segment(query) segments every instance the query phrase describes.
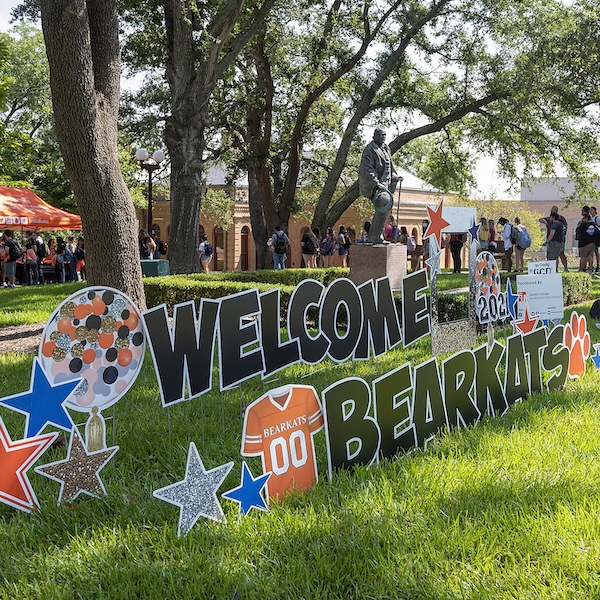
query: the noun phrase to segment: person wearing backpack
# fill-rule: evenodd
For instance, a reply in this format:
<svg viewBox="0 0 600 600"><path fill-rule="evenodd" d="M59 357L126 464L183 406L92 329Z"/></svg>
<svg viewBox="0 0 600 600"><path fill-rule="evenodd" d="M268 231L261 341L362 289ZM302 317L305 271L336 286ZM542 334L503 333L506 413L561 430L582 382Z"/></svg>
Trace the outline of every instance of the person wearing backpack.
<svg viewBox="0 0 600 600"><path fill-rule="evenodd" d="M202 240L199 246L198 253L199 251L201 265L204 273L208 274L209 272L210 263L213 257L213 250L212 246L208 240L206 235L203 235Z"/></svg>
<svg viewBox="0 0 600 600"><path fill-rule="evenodd" d="M600 230L600 218L597 213L597 210L595 206L590 206L590 213L591 219L595 226ZM600 272L600 253L599 248L600 244L597 243L595 253L595 272Z"/></svg>
<svg viewBox="0 0 600 600"><path fill-rule="evenodd" d="M580 266L579 270L584 272L589 270L593 272L593 265L594 255L596 247L596 243L600 242L600 232L591 219L591 215L587 211L583 216L576 230L579 247Z"/></svg>
<svg viewBox="0 0 600 600"><path fill-rule="evenodd" d="M302 257L306 268L316 268L317 266L316 260L319 246L318 240L311 229L309 227L302 237L301 242L301 247Z"/></svg>
<svg viewBox="0 0 600 600"><path fill-rule="evenodd" d="M498 220L498 224L502 227L501 234L504 244L504 253L506 261L507 267L507 272L512 272L513 260L512 262L513 248L513 240L512 242L513 234L512 232L513 226L506 218L502 217Z"/></svg>
<svg viewBox="0 0 600 600"><path fill-rule="evenodd" d="M333 267L333 259L335 247L335 240L333 228L328 226L326 236L321 240L319 249L321 255L324 267Z"/></svg>
<svg viewBox="0 0 600 600"><path fill-rule="evenodd" d="M8 287L15 288L16 267L17 261L23 257L23 252L16 242L14 241L13 236L14 235L12 230L5 230L2 239L5 246L5 276L8 281Z"/></svg>
<svg viewBox="0 0 600 600"><path fill-rule="evenodd" d="M287 250L289 243L289 238L281 229L281 228L278 224L275 228L275 232L271 239L271 245L273 253L274 267L276 269L285 269L285 263L287 256Z"/></svg>
<svg viewBox="0 0 600 600"><path fill-rule="evenodd" d="M564 271L568 273L568 265L567 258L564 252L564 248L567 232L567 222L565 218L558 213L558 206L555 205L551 207L551 214L554 213L558 216L558 220L563 226L563 234L562 249L559 255L560 260L563 265ZM551 226L552 222L550 217L540 218L539 222L546 225L547 231L547 240L549 239Z"/></svg>
<svg viewBox="0 0 600 600"><path fill-rule="evenodd" d="M141 260L145 260L152 259L155 251L156 250L156 246L153 239L150 237L145 229L141 229L139 233L138 239L140 255Z"/></svg>
<svg viewBox="0 0 600 600"><path fill-rule="evenodd" d="M515 263L515 268L516 272L524 272L524 255L525 251L531 244L531 239L524 224L522 224L519 217L515 217L513 228L517 230L517 236L515 248L515 254L516 258Z"/></svg>
<svg viewBox="0 0 600 600"><path fill-rule="evenodd" d="M341 267L347 267L347 261L350 245L350 241L345 226L341 225L339 229L339 233L337 241L338 247L338 253L340 257L341 261Z"/></svg>

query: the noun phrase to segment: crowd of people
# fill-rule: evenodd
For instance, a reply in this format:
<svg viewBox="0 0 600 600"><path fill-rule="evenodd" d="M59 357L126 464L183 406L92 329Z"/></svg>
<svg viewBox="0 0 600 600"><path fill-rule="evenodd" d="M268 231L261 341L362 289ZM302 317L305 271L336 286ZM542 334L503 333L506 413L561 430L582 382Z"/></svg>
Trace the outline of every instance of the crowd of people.
<svg viewBox="0 0 600 600"><path fill-rule="evenodd" d="M72 236L68 236L66 240L61 236L51 237L45 242L38 229L25 231L23 240L19 243L15 239L14 230L6 229L0 239L0 261L2 280L2 287L13 288L17 282L27 285L36 285L54 281L61 283L81 280L85 279L85 250L84 239L80 236L77 240Z"/></svg>

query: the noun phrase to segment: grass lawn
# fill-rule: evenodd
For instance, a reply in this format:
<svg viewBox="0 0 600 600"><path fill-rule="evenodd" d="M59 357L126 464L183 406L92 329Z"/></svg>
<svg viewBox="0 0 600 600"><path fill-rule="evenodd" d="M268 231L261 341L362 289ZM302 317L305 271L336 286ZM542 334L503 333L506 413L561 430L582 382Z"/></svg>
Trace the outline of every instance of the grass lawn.
<svg viewBox="0 0 600 600"><path fill-rule="evenodd" d="M227 524L201 519L186 537L176 537L179 508L153 498L152 491L183 479L188 447L194 441L207 470L232 460L236 465L218 492L239 486L241 469L240 451L243 408L266 390L289 381L313 385L319 393L336 380L353 375L370 381L408 360L415 366L429 357L430 345L427 340L368 362L288 367L276 381L248 380L235 390L205 395L163 410L149 354L134 387L113 407L107 410L107 441L121 448L101 474L109 496L97 499L83 496L70 505L56 506L59 484L30 471L29 477L42 508L30 516L0 504L0 598L234 598L237 592L240 598L490 598L600 598L600 401L598 375L588 360L588 372L581 380L568 382L564 391L536 394L513 407L503 417L487 418L476 426L440 435L429 447L374 466L335 474L329 482L323 431L315 437L320 480L310 492L287 498L266 512L255 511L240 519L237 505L221 498ZM2 397L28 389L33 356L15 354L0 356ZM0 413L13 439L22 437L24 417L0 406ZM65 457L64 447L42 457L44 463ZM261 472L258 458L247 461L255 477ZM589 323L592 344L600 342L600 331Z"/></svg>

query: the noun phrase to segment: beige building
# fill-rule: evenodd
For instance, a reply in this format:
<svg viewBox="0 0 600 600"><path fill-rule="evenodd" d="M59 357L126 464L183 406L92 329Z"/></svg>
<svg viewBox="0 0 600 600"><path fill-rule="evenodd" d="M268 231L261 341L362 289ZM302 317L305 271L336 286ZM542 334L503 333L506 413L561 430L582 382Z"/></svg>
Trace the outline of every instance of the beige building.
<svg viewBox="0 0 600 600"><path fill-rule="evenodd" d="M205 233L216 251L210 270L219 271L243 271L256 269L256 248L252 234L248 201L248 180L242 179L231 185L227 185L225 171L212 168L206 181L209 187L226 191L234 201L233 210L233 221L225 231L222 227L201 217L199 225L200 233ZM440 192L409 172L398 169L403 179L401 188L396 191L394 206L390 212L398 221L398 226L405 226L410 234L414 237L419 250L422 244L423 222L428 219L427 205L436 206L442 197ZM291 248L288 258L288 268L303 267L300 246L300 239L311 223L293 216L290 220L288 231ZM170 220L169 202L157 199L153 204L153 229L161 239L168 239ZM337 234L340 225L345 225L351 238L360 236L363 221L351 207L335 225L334 230ZM137 210L139 224L145 224L147 211ZM448 250L442 261L442 267L451 266L451 258ZM339 257L336 255L334 264L339 265Z"/></svg>
<svg viewBox="0 0 600 600"><path fill-rule="evenodd" d="M549 216L552 206L557 206L561 215L567 220L567 237L565 245L565 250L570 253L577 253L578 243L575 237L575 229L581 218L581 207L585 205L594 206L594 203L584 199L568 204L567 198L573 195L575 190L574 183L567 178L559 178L555 181L546 178L537 180L532 180L525 183L521 190L521 201L527 203L529 208ZM600 205L596 206L600 209Z"/></svg>

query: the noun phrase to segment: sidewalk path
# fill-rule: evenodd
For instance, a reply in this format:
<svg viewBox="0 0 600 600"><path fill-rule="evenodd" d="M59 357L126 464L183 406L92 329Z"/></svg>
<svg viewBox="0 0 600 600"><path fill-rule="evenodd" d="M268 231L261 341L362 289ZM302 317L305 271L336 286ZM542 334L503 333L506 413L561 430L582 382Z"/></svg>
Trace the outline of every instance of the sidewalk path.
<svg viewBox="0 0 600 600"><path fill-rule="evenodd" d="M28 353L32 353L36 352L39 345L42 333L46 323L39 323L6 327L0 328L0 354L21 352Z"/></svg>

